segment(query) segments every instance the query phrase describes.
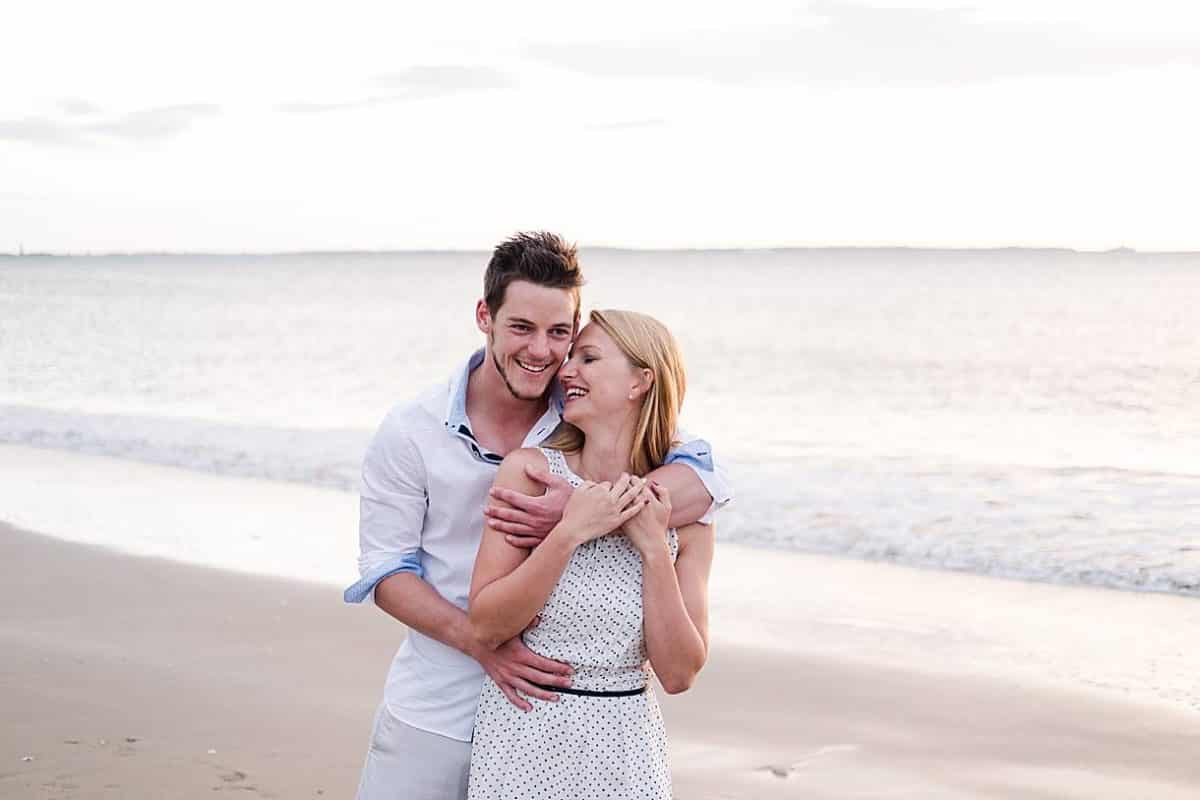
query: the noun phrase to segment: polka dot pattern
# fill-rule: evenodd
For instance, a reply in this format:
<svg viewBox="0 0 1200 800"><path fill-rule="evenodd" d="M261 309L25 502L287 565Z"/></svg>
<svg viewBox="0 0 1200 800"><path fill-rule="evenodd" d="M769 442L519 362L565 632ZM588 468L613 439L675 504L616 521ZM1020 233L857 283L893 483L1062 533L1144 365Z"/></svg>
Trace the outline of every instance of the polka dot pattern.
<svg viewBox="0 0 1200 800"><path fill-rule="evenodd" d="M493 681L485 677L475 724L468 794L469 800L633 800L661 800L672 796L665 729L654 689L629 697L594 697L560 694L558 703L529 698L534 710L525 713L511 705ZM621 533L593 540L577 548L543 608L539 625L525 634L524 641L534 652L574 666L574 688L607 691L638 688L648 683L649 675L642 625L642 565L639 553ZM543 448L552 472L579 486L583 481L569 469L561 452ZM679 550L676 533L671 529L668 542L673 559Z"/></svg>

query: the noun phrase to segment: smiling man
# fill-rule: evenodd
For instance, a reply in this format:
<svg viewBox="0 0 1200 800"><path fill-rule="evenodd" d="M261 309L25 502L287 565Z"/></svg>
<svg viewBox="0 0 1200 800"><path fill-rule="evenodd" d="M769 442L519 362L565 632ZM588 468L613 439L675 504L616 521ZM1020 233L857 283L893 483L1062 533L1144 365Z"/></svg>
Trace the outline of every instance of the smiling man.
<svg viewBox="0 0 1200 800"><path fill-rule="evenodd" d="M527 712L531 707L522 694L552 701L555 694L537 686L570 687L570 667L532 653L518 636L494 650L473 637L465 612L471 574L485 519L518 546L535 546L558 521L572 487L544 470L529 473L548 489L540 498L504 495L515 508L488 508L488 492L503 456L521 447L536 447L552 434L561 420L562 398L554 379L578 329L582 276L575 247L549 232L514 235L495 249L484 276L484 297L476 305L476 324L487 340L450 378L415 401L398 405L385 418L364 457L360 503L360 581L346 590L347 602L360 602L373 595L375 604L408 627L408 634L392 662L358 791L359 800L465 798L473 724L484 672L494 679L510 702ZM707 443L694 439L670 452L667 464L650 474L669 489L673 501L672 526L698 521L729 500L729 489L714 468Z"/></svg>

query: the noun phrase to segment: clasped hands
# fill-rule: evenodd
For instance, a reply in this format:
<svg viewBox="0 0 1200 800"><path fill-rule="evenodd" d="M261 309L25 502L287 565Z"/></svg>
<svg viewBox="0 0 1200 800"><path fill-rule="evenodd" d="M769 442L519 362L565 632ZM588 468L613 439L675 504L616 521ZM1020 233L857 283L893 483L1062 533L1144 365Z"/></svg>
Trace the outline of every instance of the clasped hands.
<svg viewBox="0 0 1200 800"><path fill-rule="evenodd" d="M535 548L555 527L560 527L577 545L621 529L640 553L645 554L654 548L665 547L667 527L671 511L669 492L665 486L640 477L623 474L614 482L585 482L577 489L564 479L534 466L526 466L525 471L530 479L547 487L544 495L534 497L506 488L492 488L491 497L508 505L489 504L485 509L488 526L506 535L506 540L515 547Z"/></svg>

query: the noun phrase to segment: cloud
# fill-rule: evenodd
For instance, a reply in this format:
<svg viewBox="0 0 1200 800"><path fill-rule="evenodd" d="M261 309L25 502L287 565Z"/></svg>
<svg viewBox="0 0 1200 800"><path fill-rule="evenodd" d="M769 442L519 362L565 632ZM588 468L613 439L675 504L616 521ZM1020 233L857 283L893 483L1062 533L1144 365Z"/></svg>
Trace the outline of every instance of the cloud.
<svg viewBox="0 0 1200 800"><path fill-rule="evenodd" d="M399 72L380 75L372 80L372 84L384 88L409 90L423 93L432 92L443 94L468 90L484 90L509 88L515 84L505 73L488 67L456 65L438 66L415 66Z"/></svg>
<svg viewBox="0 0 1200 800"><path fill-rule="evenodd" d="M585 130L603 132L608 132L659 127L666 124L665 118L650 118L620 121L591 123L584 126Z"/></svg>
<svg viewBox="0 0 1200 800"><path fill-rule="evenodd" d="M401 71L374 76L368 83L375 88L388 90L388 94L371 96L366 98L334 102L295 102L276 105L277 110L289 113L321 113L372 107L437 97L471 91L484 91L510 88L516 84L506 73L487 67L459 65L415 66Z"/></svg>
<svg viewBox="0 0 1200 800"><path fill-rule="evenodd" d="M0 120L0 142L5 140L37 144L73 145L83 143L76 128L45 118L26 118L19 120Z"/></svg>
<svg viewBox="0 0 1200 800"><path fill-rule="evenodd" d="M1194 41L1152 42L1103 40L1067 26L1037 26L982 21L973 11L958 9L879 8L835 1L810 3L807 14L772 30L642 43L560 43L536 45L528 49L531 57L579 73L609 77L669 77L701 79L730 84L798 83L860 86L969 84L1014 77L1041 75L1103 74L1134 67L1179 63L1200 64L1200 44Z"/></svg>
<svg viewBox="0 0 1200 800"><path fill-rule="evenodd" d="M56 119L48 117L30 117L19 120L0 120L0 140L68 146L88 146L114 140L130 142L146 142L167 140L185 131L198 119L219 113L219 106L204 104L194 104L163 107L137 111L96 122L90 121L94 116L93 112L66 111L74 117L87 116L89 121L75 119Z"/></svg>
<svg viewBox="0 0 1200 800"><path fill-rule="evenodd" d="M132 112L107 122L88 125L88 130L99 134L129 141L148 141L169 139L189 128L197 119L215 115L220 111L219 106L207 104L194 104L190 105L177 105Z"/></svg>
<svg viewBox="0 0 1200 800"><path fill-rule="evenodd" d="M84 100L76 98L64 98L59 103L59 109L66 114L79 116L95 114L98 113L100 109L94 105Z"/></svg>
<svg viewBox="0 0 1200 800"><path fill-rule="evenodd" d="M353 101L355 102L332 103L322 103L300 102L281 104L275 106L275 110L287 113L320 113L350 109L363 106L366 101Z"/></svg>
<svg viewBox="0 0 1200 800"><path fill-rule="evenodd" d="M405 96L373 96L362 99L348 101L323 103L319 102L298 102L281 104L274 106L277 111L289 113L322 113L372 107L382 105L406 101L412 98Z"/></svg>

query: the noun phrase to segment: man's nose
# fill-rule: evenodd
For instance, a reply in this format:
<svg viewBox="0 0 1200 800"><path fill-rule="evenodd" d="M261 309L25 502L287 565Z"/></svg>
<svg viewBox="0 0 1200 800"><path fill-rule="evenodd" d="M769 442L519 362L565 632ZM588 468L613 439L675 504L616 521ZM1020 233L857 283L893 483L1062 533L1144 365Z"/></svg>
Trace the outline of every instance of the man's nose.
<svg viewBox="0 0 1200 800"><path fill-rule="evenodd" d="M541 335L535 335L532 340L528 348L531 355L537 358L548 358L550 354L549 340L547 336Z"/></svg>

